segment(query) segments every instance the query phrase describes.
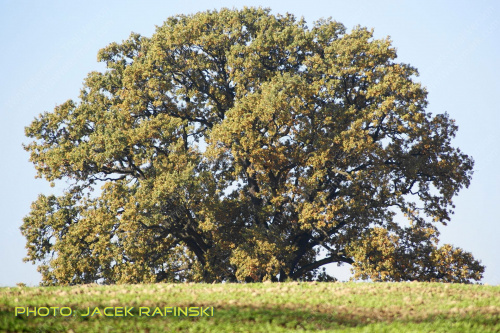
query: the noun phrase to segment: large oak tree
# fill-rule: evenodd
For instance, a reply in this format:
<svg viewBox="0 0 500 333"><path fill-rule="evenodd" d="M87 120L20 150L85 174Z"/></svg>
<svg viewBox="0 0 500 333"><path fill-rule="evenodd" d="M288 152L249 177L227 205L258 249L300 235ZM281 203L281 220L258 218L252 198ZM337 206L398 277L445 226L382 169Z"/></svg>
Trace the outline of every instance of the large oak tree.
<svg viewBox="0 0 500 333"><path fill-rule="evenodd" d="M134 34L120 44L114 42L100 51L97 58L107 64L106 72L91 72L85 80L78 103L70 100L37 117L25 131L31 142L25 146L39 174L50 182L65 180L69 185L63 196L39 195L21 229L27 240L27 261L39 262L44 284L121 283L164 281L252 281L298 279L332 280L321 268L330 263L351 264L357 278L370 278L376 281L434 281L467 282L480 279L485 268L469 253L449 245L439 246L437 225L449 222L453 207L452 198L471 181L473 160L449 143L458 128L447 114L432 115L426 111L426 89L414 81L418 70L396 60L396 52L389 39L374 39L372 31L358 26L348 33L342 23L321 19L310 28L292 15L271 15L268 9L246 8L242 10L223 10L171 17L149 38Z"/></svg>

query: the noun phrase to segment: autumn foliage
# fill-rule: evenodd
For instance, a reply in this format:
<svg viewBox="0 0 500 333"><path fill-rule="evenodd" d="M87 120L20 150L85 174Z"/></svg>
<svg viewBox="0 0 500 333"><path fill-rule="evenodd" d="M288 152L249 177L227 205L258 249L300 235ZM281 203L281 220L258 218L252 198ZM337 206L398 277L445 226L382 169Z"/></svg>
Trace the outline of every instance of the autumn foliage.
<svg viewBox="0 0 500 333"><path fill-rule="evenodd" d="M348 33L341 23L322 19L311 26L291 15L271 15L268 9L246 8L242 10L223 10L171 17L149 38L134 34L120 44L114 42L100 51L98 58L108 66L105 72L92 72L86 78L78 102L70 100L37 117L25 131L31 142L25 146L40 176L51 182L63 180L69 185L63 196L40 195L23 221L22 232L27 240L27 260L39 264L44 284L121 283L165 281L194 281L333 280L321 268L328 263L351 264L356 277L381 281L402 281L406 280L464 282L481 279L484 267L469 253L449 245L438 246L438 225L448 222L453 211L452 197L471 180L473 160L450 143L458 128L447 114L432 115L426 112L426 90L414 80L418 73L411 65L396 62L396 52L389 39L374 39L372 31L358 26Z"/></svg>

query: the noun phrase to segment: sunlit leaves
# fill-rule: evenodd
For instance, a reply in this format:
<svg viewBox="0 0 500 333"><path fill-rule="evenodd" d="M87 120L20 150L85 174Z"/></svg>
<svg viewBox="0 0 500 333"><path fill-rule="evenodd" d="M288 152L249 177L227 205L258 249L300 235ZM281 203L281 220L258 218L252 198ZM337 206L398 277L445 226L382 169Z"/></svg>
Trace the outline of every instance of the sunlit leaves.
<svg viewBox="0 0 500 333"><path fill-rule="evenodd" d="M297 279L332 279L317 270L327 263L352 263L357 276L377 280L437 280L463 282L480 278L483 267L466 252L435 244L437 232L428 222L449 222L453 207L452 198L471 181L473 160L450 144L458 128L447 114L433 115L425 112L427 91L415 79L419 72L410 65L396 62L396 50L389 39L373 39L373 31L358 26L349 32L338 22L322 19L311 26L291 15L271 15L268 9L246 8L240 11L227 9L170 17L149 39L134 33L122 43L113 43L98 52L99 60L106 63L107 71L88 73L78 101L68 101L36 118L25 132L33 141L25 146L40 176L50 181L68 180L68 192L61 197L39 196L21 228L27 239L28 260L39 262L45 284L118 283L161 281L251 281ZM393 220L398 209L416 226L402 229Z"/></svg>

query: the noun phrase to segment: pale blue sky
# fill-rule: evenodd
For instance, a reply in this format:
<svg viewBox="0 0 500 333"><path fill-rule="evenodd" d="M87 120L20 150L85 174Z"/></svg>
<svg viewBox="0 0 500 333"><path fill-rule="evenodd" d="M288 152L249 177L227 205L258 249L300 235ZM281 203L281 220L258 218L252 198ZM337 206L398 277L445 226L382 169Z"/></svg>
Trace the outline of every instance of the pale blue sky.
<svg viewBox="0 0 500 333"><path fill-rule="evenodd" d="M389 35L398 51L398 60L416 66L421 74L419 80L429 91L429 111L435 114L447 111L457 122L460 131L453 143L475 159L475 172L470 188L462 190L455 200L456 212L448 226L440 228L442 242L451 243L471 252L487 266L483 283L500 285L500 219L498 211L500 204L500 146L500 118L497 101L500 96L500 47L498 42L500 33L500 4L495 1L358 1L126 1L83 1L78 4L71 1L32 1L0 0L0 157L0 173L2 177L0 191L0 286L12 286L19 282L35 285L41 280L35 266L21 261L25 254L25 240L19 232L23 216L27 215L31 203L42 192L46 194L62 190L64 183L51 189L46 181L34 178L35 171L21 145L25 141L24 128L42 111L51 111L55 105L78 96L84 78L91 70L103 70L103 65L95 61L99 49L112 42L125 40L132 31L148 36L169 16L225 7L261 6L272 8L274 14L290 12L310 23L322 17L331 17L351 28L358 24L375 29L375 36L380 38ZM347 279L346 268L338 272L341 279Z"/></svg>

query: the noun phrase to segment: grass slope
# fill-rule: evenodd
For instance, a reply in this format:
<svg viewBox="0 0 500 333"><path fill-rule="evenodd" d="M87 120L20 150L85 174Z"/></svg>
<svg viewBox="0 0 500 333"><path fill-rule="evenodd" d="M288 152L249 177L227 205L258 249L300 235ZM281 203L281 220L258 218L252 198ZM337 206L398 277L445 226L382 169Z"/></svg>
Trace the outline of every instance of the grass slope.
<svg viewBox="0 0 500 333"><path fill-rule="evenodd" d="M290 283L240 284L179 284L121 285L106 286L90 285L70 287L30 287L0 288L0 332L7 332L334 332L500 332L500 286L461 285L430 283ZM174 316L166 311L165 307L213 307L213 317L210 308L202 316ZM56 309L50 307L66 307L62 312L64 316ZM26 314L26 306L30 311L37 310L36 316L33 312ZM94 315L83 316L90 310ZM147 309L150 316L145 315ZM196 308L191 313L196 314Z"/></svg>

